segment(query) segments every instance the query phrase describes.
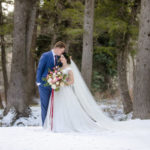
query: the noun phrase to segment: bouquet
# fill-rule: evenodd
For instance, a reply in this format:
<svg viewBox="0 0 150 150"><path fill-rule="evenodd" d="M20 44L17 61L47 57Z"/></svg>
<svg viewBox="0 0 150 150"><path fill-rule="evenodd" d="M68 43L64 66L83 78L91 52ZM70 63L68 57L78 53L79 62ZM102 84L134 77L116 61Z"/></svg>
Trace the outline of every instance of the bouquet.
<svg viewBox="0 0 150 150"><path fill-rule="evenodd" d="M59 91L60 87L62 87L66 85L67 83L67 76L68 75L64 74L63 73L59 67L57 66L53 68L53 70L48 69L48 73L45 79L44 77L42 80L46 81L46 85L45 83L44 86L48 86L50 85L52 89L56 90L54 91Z"/></svg>

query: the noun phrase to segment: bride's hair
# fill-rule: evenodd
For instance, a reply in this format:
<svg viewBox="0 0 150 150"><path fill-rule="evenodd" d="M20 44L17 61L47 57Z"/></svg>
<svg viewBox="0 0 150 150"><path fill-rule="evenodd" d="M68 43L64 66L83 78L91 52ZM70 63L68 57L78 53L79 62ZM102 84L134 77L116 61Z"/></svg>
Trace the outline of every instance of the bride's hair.
<svg viewBox="0 0 150 150"><path fill-rule="evenodd" d="M65 52L61 54L65 57L65 58L67 62L67 64L71 64L71 59L69 55Z"/></svg>

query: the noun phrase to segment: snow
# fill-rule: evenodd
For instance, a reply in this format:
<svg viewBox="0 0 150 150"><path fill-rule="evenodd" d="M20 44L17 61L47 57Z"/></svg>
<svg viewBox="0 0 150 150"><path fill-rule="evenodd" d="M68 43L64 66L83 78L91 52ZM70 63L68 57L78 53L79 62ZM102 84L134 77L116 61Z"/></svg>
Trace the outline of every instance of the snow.
<svg viewBox="0 0 150 150"><path fill-rule="evenodd" d="M40 126L41 124L41 119L40 115L41 109L39 105L30 107L31 109L31 114L29 118L22 117L17 120L14 124L13 126ZM15 114L14 110L12 108L11 111L7 114L8 115L2 118L4 119L0 120L0 124L2 124L2 126L7 126L5 127L10 126L12 125L10 125ZM1 109L0 113L1 115L3 111Z"/></svg>
<svg viewBox="0 0 150 150"><path fill-rule="evenodd" d="M108 116L112 118L117 121L128 120L130 120L132 117L132 113L131 113L127 115L123 113L123 107L120 99L118 98L114 98L116 99L104 99L99 102L98 103L100 107L105 113ZM41 111L39 99L34 99L35 103L38 103L38 105L32 106L30 107L32 112L29 118L25 118L23 117L17 120L14 124L14 126L40 126L41 124L41 119L40 115ZM9 112L7 116L6 116L2 118L4 119L0 120L0 124L2 124L2 126L10 126L10 124L14 115L14 111L13 110ZM3 111L1 109L0 112L0 117Z"/></svg>
<svg viewBox="0 0 150 150"><path fill-rule="evenodd" d="M148 127L150 127L150 120L146 121L137 120L131 121L126 121L126 125L130 124L128 125L134 124L136 128L131 128L127 130L119 131L111 132L113 131L104 131L100 133L95 134L77 133L53 133L46 130L42 129L42 127L4 127L0 128L0 150L149 150L150 148L150 144L149 140L150 136L150 130L148 130ZM137 125L142 127L141 130L136 129Z"/></svg>
<svg viewBox="0 0 150 150"><path fill-rule="evenodd" d="M130 120L132 117L133 112L132 114L132 112L128 114L124 114L123 109L122 101L121 101L120 97L117 97L113 99L101 99L100 103L99 101L98 103L100 107L105 113L106 115L112 118L117 121Z"/></svg>
<svg viewBox="0 0 150 150"><path fill-rule="evenodd" d="M150 120L144 120L136 119L132 120L132 113L128 115L123 114L123 109L121 104L115 100L113 101L104 100L100 106L108 116L112 117L115 120L126 120L124 121L115 121L119 124L124 127L122 130L112 131L105 131L97 133L53 133L43 129L41 126L41 121L40 112L41 110L39 105L31 107L32 113L29 118L22 118L18 119L12 127L8 127L11 119L13 115L13 111L8 114L7 116L0 120L0 125L4 127L0 127L0 150L150 150L150 141L149 143L150 135ZM0 116L2 116L3 110L0 110Z"/></svg>

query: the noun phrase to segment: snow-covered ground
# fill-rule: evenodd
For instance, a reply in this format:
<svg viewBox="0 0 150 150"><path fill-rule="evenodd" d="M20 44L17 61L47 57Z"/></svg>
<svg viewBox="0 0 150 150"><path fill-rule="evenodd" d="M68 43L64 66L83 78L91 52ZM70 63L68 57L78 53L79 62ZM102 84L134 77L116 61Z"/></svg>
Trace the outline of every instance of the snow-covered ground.
<svg viewBox="0 0 150 150"><path fill-rule="evenodd" d="M123 114L122 105L115 100L107 101L109 100L103 100L100 105L100 106L108 116L112 117L115 120L127 120L125 121L118 121L117 123L123 126L122 130L112 131L105 131L91 134L87 133L53 133L43 129L40 125L41 124L40 113L40 106L31 106L32 112L30 118L22 118L16 121L13 127L0 127L0 150L150 150L150 141L149 143L150 135L150 120L143 120L137 119L131 121L132 113L128 115ZM11 119L13 112L4 117L0 122L3 126L7 126L7 124ZM0 110L0 115L2 114L2 110Z"/></svg>
<svg viewBox="0 0 150 150"><path fill-rule="evenodd" d="M112 100L105 99L98 102L98 103L100 107L104 112L106 115L114 119L115 120L119 121L126 120L130 120L132 117L132 113L131 113L127 115L123 113L123 107L121 102L119 98L117 98ZM29 118L21 118L17 120L14 124L14 126L40 126L41 124L41 119L40 115L41 111L40 105L30 106L32 112ZM14 115L13 109L8 115L1 120L0 118L0 126L10 126L10 122L11 122ZM35 99L35 102L38 103L39 103L39 99ZM0 110L0 117L2 114L3 110Z"/></svg>
<svg viewBox="0 0 150 150"><path fill-rule="evenodd" d="M150 128L150 121L144 121L136 120L134 121L126 121L129 122L125 125L129 125L134 124L135 128L131 128L127 130L118 131L114 132L110 131L105 131L98 134L74 133L52 133L42 129L42 127L1 127L0 130L0 150L150 150L150 144L149 140L150 136L150 130L148 130L148 125ZM141 130L136 129L136 125L137 127L142 126Z"/></svg>

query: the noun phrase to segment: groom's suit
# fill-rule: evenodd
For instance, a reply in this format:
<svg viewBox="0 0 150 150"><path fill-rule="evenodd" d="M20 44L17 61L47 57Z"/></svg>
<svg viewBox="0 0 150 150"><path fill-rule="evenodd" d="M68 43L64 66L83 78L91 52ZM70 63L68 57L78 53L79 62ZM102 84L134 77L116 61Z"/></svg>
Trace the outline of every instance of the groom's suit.
<svg viewBox="0 0 150 150"><path fill-rule="evenodd" d="M40 58L37 70L36 77L36 82L38 86L40 96L41 108L42 125L43 127L45 119L47 112L49 101L51 94L51 90L52 92L51 86L45 86L43 85L47 82L42 80L43 76L44 78L46 77L48 73L48 69L51 69L52 70L55 65L61 65L61 63L58 63L59 56L54 57L52 50L49 51L44 53L43 53Z"/></svg>

